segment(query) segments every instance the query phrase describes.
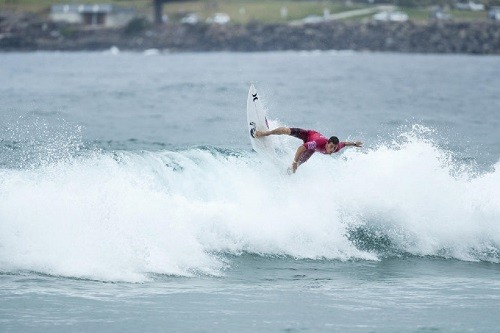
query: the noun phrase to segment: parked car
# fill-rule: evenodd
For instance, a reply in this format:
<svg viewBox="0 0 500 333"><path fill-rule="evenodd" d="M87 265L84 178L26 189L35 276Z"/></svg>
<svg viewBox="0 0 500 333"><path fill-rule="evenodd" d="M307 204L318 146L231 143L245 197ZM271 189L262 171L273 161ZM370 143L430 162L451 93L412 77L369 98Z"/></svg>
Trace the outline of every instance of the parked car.
<svg viewBox="0 0 500 333"><path fill-rule="evenodd" d="M380 12L374 15L373 16L372 18L377 21L384 21L399 22L403 22L408 20L409 18L407 14L403 12L397 11L393 12L383 11L385 12Z"/></svg>
<svg viewBox="0 0 500 333"><path fill-rule="evenodd" d="M484 5L480 3L476 3L472 1L469 1L465 3L458 3L454 6L458 9L461 10L480 11L485 10L485 6Z"/></svg>
<svg viewBox="0 0 500 333"><path fill-rule="evenodd" d="M227 24L230 20L230 18L228 14L222 13L217 13L207 19L207 23L209 23L222 24L220 25Z"/></svg>
<svg viewBox="0 0 500 333"><path fill-rule="evenodd" d="M198 15L194 13L190 13L181 19L181 23L188 24L193 24L191 25L197 24L200 20Z"/></svg>
<svg viewBox="0 0 500 333"><path fill-rule="evenodd" d="M440 8L436 9L434 9L430 11L429 15L429 19L434 20L449 20L452 18L451 14L447 12Z"/></svg>
<svg viewBox="0 0 500 333"><path fill-rule="evenodd" d="M489 18L493 20L500 21L500 6L493 6L495 7L491 7L488 13Z"/></svg>

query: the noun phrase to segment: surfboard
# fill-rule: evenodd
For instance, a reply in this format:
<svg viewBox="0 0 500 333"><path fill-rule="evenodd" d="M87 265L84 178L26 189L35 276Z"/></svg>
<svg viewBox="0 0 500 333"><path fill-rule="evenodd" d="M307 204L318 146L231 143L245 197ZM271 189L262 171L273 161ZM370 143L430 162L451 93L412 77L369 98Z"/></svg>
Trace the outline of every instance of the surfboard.
<svg viewBox="0 0 500 333"><path fill-rule="evenodd" d="M285 153L284 149L280 145L275 136L270 136L255 138L254 135L255 131L270 130L267 118L266 110L263 105L260 96L252 83L249 90L247 100L247 117L248 133L253 149L261 156L276 165L280 170L284 171L288 174L291 174L291 170L288 165L284 162L283 157Z"/></svg>
<svg viewBox="0 0 500 333"><path fill-rule="evenodd" d="M276 148L271 137L265 137L255 138L254 135L255 131L265 131L269 130L269 125L267 119L266 112L259 95L254 85L252 84L249 89L247 101L247 116L248 134L253 148L258 154L274 160L278 159L276 152Z"/></svg>

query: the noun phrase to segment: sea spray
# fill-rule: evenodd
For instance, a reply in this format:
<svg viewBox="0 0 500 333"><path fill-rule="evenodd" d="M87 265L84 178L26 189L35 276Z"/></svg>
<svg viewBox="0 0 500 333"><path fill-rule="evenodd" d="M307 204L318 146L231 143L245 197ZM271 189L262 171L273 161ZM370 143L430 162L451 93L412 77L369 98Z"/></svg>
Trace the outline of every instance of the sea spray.
<svg viewBox="0 0 500 333"><path fill-rule="evenodd" d="M69 160L73 157L78 155L83 148L82 139L82 128L78 125L72 124L57 116L48 119L40 117L37 112L33 111L7 122L0 128L3 133L1 142L2 150L2 160L0 165L8 168L23 169L34 168L45 165L49 165L61 160Z"/></svg>

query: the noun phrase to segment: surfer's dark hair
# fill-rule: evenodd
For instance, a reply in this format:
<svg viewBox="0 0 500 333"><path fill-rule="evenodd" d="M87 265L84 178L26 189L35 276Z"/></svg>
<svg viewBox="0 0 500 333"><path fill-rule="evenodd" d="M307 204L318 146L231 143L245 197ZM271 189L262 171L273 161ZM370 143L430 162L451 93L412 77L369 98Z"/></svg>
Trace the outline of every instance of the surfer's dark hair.
<svg viewBox="0 0 500 333"><path fill-rule="evenodd" d="M329 138L328 142L331 143L335 144L335 145L339 144L339 140L338 137L334 136L333 136Z"/></svg>

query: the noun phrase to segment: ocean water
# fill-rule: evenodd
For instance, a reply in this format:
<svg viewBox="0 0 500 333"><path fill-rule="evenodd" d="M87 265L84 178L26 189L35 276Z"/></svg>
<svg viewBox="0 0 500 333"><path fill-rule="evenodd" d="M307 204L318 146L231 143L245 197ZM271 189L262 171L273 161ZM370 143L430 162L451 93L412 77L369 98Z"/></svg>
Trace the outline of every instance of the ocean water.
<svg viewBox="0 0 500 333"><path fill-rule="evenodd" d="M228 53L82 53L0 53L0 332L500 332L500 57L324 52ZM364 148L350 148L331 156L316 154L292 176L253 152L247 136L246 99L250 83L255 84L268 111L270 124L316 129L327 135L336 135L342 140L362 140ZM284 152L283 160L288 164L300 142L292 137L272 137Z"/></svg>

